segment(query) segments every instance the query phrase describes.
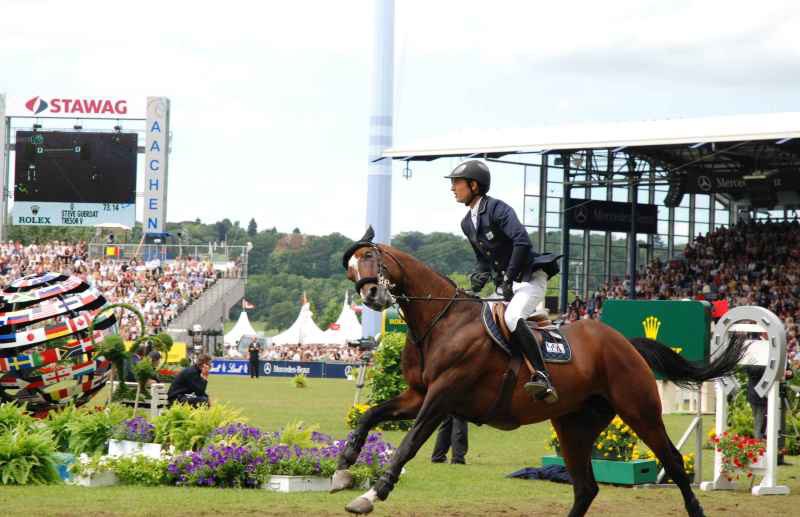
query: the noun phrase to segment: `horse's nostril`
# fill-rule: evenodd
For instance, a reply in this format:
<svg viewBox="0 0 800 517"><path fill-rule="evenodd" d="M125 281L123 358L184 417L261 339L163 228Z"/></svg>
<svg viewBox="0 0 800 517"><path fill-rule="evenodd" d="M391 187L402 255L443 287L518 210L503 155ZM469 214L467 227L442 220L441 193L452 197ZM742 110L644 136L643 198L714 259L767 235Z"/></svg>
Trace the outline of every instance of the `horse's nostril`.
<svg viewBox="0 0 800 517"><path fill-rule="evenodd" d="M368 292L369 297L373 298L377 296L377 286L371 286Z"/></svg>

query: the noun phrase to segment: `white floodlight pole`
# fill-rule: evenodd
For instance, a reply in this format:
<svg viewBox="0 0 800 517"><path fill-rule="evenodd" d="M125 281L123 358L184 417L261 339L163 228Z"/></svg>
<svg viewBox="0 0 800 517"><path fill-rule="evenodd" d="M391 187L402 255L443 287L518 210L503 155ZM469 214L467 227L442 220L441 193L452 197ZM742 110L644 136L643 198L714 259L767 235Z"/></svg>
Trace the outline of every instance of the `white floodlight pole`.
<svg viewBox="0 0 800 517"><path fill-rule="evenodd" d="M391 236L391 196L392 164L390 159L381 159L383 152L392 145L394 37L394 0L374 0L374 22L373 55L368 165L367 214L367 225L372 225L375 232L375 242L388 244ZM381 314L365 307L362 316L363 336L374 336L380 332Z"/></svg>

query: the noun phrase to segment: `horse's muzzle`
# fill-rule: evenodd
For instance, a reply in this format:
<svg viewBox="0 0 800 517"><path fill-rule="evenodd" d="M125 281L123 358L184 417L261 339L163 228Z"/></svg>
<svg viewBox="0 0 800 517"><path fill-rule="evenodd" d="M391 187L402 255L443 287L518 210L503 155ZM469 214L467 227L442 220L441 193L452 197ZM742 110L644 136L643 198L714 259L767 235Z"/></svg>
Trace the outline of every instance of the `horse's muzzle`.
<svg viewBox="0 0 800 517"><path fill-rule="evenodd" d="M392 305L392 299L387 289L376 284L367 284L362 287L361 294L365 305L371 309L377 311L381 311Z"/></svg>

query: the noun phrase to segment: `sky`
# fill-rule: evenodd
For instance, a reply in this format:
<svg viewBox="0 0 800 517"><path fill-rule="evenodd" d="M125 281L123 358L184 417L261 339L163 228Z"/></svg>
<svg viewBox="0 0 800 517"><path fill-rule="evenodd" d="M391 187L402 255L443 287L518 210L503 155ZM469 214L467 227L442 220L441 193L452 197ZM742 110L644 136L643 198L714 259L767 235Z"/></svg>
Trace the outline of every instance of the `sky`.
<svg viewBox="0 0 800 517"><path fill-rule="evenodd" d="M253 217L259 227L321 235L338 232L357 239L365 228L373 1L369 0L269 2L140 1L128 3L97 1L4 0L0 20L0 92L13 96L170 97L172 138L167 220L239 221L243 227ZM399 0L395 6L394 144L406 145L468 129L546 127L566 124L798 111L797 86L800 82L800 3L785 1L638 1L574 2ZM451 158L412 165L412 178L402 178L403 163L393 164L391 234L410 231L457 233L466 208L455 203L444 176L458 163ZM523 210L523 168L492 165L492 194Z"/></svg>

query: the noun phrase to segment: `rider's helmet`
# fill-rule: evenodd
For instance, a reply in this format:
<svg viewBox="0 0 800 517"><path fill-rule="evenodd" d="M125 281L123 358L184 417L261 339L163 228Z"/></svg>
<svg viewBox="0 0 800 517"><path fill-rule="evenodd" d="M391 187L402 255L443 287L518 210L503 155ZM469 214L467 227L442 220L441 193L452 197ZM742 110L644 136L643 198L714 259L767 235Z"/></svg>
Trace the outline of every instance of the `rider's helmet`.
<svg viewBox="0 0 800 517"><path fill-rule="evenodd" d="M484 162L477 160L470 160L461 163L445 178L450 179L461 178L476 181L480 186L481 193L484 194L489 191L491 180L490 170Z"/></svg>

